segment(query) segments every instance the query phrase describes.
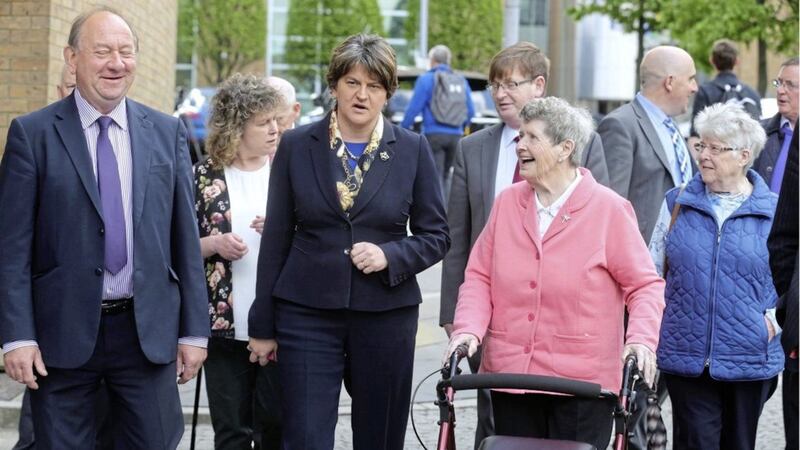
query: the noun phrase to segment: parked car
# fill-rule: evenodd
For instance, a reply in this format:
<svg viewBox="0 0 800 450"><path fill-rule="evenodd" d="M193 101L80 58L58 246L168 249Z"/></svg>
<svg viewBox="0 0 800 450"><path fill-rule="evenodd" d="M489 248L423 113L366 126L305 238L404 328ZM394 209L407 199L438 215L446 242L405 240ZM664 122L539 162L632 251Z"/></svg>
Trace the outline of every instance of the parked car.
<svg viewBox="0 0 800 450"><path fill-rule="evenodd" d="M466 78L472 91L472 98L475 109L475 117L471 118L470 133L483 128L501 122L495 108L491 94L487 89L488 83L488 76L475 72L455 71ZM399 87L386 106L384 113L393 123L400 124L404 117L405 112L412 97L414 85L418 77L427 71L419 68L399 68L398 73ZM414 122L414 130L420 132L422 118L418 115Z"/></svg>
<svg viewBox="0 0 800 450"><path fill-rule="evenodd" d="M191 89L182 101L173 115L181 119L184 123L189 133L189 141L192 159L193 163L202 159L205 154L204 147L207 134L207 125L211 100L216 92L216 87L201 87Z"/></svg>

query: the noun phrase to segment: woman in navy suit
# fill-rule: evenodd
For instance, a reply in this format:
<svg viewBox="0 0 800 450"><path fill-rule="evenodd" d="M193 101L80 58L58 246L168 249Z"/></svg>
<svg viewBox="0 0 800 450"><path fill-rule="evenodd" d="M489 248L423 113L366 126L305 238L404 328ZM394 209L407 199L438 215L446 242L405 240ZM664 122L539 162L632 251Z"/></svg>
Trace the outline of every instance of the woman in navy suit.
<svg viewBox="0 0 800 450"><path fill-rule="evenodd" d="M395 53L388 43L376 35L353 35L333 50L327 81L336 104L332 112L321 121L287 132L281 140L273 165L265 227L259 255L256 297L249 313L250 359L263 365L276 359L282 388L283 440L284 449L332 449L342 380L352 399L353 448L358 449L402 449L408 415L420 292L415 275L442 259L450 245L445 214L435 165L426 139L392 124L380 112L397 87Z"/></svg>

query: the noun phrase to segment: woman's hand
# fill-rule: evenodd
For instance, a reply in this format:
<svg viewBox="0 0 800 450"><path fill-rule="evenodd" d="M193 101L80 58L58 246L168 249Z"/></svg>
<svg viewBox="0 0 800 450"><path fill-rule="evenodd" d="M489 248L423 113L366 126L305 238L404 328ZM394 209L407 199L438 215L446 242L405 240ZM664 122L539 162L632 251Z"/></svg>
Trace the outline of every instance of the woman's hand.
<svg viewBox="0 0 800 450"><path fill-rule="evenodd" d="M447 363L450 357L459 345L463 345L467 346L468 350L467 356L470 357L476 353L479 344L478 339L476 336L470 333L459 333L451 336L447 349L442 358L442 363L443 365Z"/></svg>
<svg viewBox="0 0 800 450"><path fill-rule="evenodd" d="M247 245L244 242L241 237L234 233L230 232L215 236L214 247L214 251L226 260L233 261L237 260L243 257L248 251Z"/></svg>
<svg viewBox="0 0 800 450"><path fill-rule="evenodd" d="M265 221L265 217L257 215L250 225L250 228L253 228L258 234L262 234L264 226Z"/></svg>
<svg viewBox="0 0 800 450"><path fill-rule="evenodd" d="M250 355L249 360L252 364L257 362L262 366L266 366L270 360L277 362L277 353L278 345L276 339L260 339L250 337L247 349L251 352Z"/></svg>
<svg viewBox="0 0 800 450"><path fill-rule="evenodd" d="M381 271L387 267L388 263L384 253L380 247L372 243L366 242L360 242L353 245L350 254L353 265L365 274Z"/></svg>
<svg viewBox="0 0 800 450"><path fill-rule="evenodd" d="M628 355L634 355L637 359L638 370L642 373L645 383L652 388L655 388L654 383L656 371L656 354L643 344L631 343L626 345L623 350L622 358L623 364Z"/></svg>

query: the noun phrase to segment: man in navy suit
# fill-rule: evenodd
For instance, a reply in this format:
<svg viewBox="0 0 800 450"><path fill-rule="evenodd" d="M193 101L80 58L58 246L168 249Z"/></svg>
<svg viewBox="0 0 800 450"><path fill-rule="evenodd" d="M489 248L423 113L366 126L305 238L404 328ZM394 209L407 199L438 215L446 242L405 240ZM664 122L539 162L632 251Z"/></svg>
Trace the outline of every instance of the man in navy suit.
<svg viewBox="0 0 800 450"><path fill-rule="evenodd" d="M73 24L63 57L78 81L73 95L33 113L12 120L0 169L0 210L9 220L0 222L0 334L7 375L31 388L37 448L93 448L95 436L94 395L103 379L109 391L116 448L174 449L184 430L175 376L180 384L194 377L204 359L209 328L198 235L194 217L192 185L186 135L178 120L126 98L136 67L137 39L128 23L117 13L101 7L79 16Z"/></svg>

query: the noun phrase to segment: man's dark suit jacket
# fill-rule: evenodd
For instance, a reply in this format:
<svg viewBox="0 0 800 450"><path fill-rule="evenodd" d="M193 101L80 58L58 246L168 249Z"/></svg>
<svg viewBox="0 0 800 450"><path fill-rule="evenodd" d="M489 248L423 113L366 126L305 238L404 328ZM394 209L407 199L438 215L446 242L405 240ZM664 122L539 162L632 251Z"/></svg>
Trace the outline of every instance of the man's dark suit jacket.
<svg viewBox="0 0 800 450"><path fill-rule="evenodd" d="M347 309L359 311L385 311L421 303L421 295L415 275L442 259L450 243L439 180L429 146L424 137L396 126L384 119L383 137L352 208L346 214L341 208L337 195L334 174L342 170L341 163L330 148L328 138L329 116L321 121L287 132L282 138L271 170L265 227L260 248L255 299L249 314L248 328L251 338L274 338L273 304L276 298L319 309ZM389 266L381 272L365 275L354 267L348 254L353 244L364 241L374 243L382 248ZM407 237L407 223L412 235Z"/></svg>
<svg viewBox="0 0 800 450"><path fill-rule="evenodd" d="M769 187L771 182L775 164L776 163L783 144L783 136L780 132L781 115L778 113L771 118L762 120L761 124L767 135L767 142L752 167L764 180Z"/></svg>
<svg viewBox="0 0 800 450"><path fill-rule="evenodd" d="M787 353L792 349L798 347L798 273L798 229L798 135L795 131L790 147L778 202L771 232L767 242L770 254L770 265L777 293L780 296L778 314L783 330L781 341ZM797 358L787 358L787 369L797 371Z"/></svg>
<svg viewBox="0 0 800 450"><path fill-rule="evenodd" d="M0 169L0 206L4 219L0 224L0 339L4 343L23 340L37 340L46 366L60 368L76 368L87 362L94 351L99 329L103 282L104 250L104 228L98 189L74 97L70 96L40 110L12 121ZM131 143L133 170L133 282L135 317L141 349L151 362L164 365L176 359L178 337L207 336L209 332L206 294L193 201L192 180L185 132L179 121L131 100L126 100Z"/></svg>

